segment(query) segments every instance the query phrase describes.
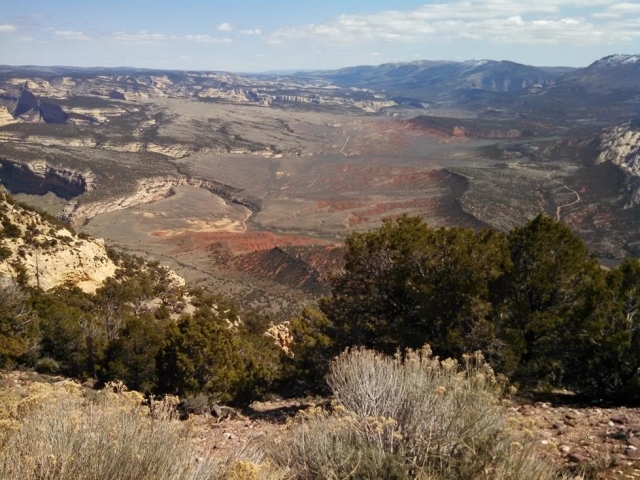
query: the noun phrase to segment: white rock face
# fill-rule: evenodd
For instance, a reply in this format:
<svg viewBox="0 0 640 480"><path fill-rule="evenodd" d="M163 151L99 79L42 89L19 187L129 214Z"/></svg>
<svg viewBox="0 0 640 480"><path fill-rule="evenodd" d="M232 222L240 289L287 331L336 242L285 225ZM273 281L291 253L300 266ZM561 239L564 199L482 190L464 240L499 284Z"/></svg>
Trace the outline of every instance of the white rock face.
<svg viewBox="0 0 640 480"><path fill-rule="evenodd" d="M18 122L17 121L9 112L5 106L0 106L0 127L9 124L14 123Z"/></svg>
<svg viewBox="0 0 640 480"><path fill-rule="evenodd" d="M187 185L199 188L203 188L215 192L219 192L225 189L224 185L214 182L197 178L175 177L157 177L144 179L138 182L138 189L132 194L103 201L78 205L70 203L63 213L62 219L76 226L82 225L89 219L103 213L122 210L138 205L153 202L170 196L175 187Z"/></svg>
<svg viewBox="0 0 640 480"><path fill-rule="evenodd" d="M19 171L22 171L32 176L32 182L39 184L45 181L48 176L54 176L66 184L80 188L84 191L91 191L95 189L97 185L95 175L89 170L81 171L60 167L55 167L49 164L46 160L38 159L26 162L3 159L0 163L0 167L4 164L12 167Z"/></svg>
<svg viewBox="0 0 640 480"><path fill-rule="evenodd" d="M610 162L618 166L621 170L627 174L627 186L630 192L631 196L630 206L636 205L640 204L640 128L631 126L631 124L627 123L622 125L613 127L608 129L601 135L600 152L596 163Z"/></svg>
<svg viewBox="0 0 640 480"><path fill-rule="evenodd" d="M93 292L109 277L114 275L117 267L108 257L102 239L85 240L72 234L67 230L59 228L44 220L37 214L7 203L0 194L0 210L6 218L20 229L20 236L5 238L2 243L11 252L8 258L0 260L0 276L16 278L21 268L26 273L29 285L38 286L45 291L67 283L75 284L85 292Z"/></svg>

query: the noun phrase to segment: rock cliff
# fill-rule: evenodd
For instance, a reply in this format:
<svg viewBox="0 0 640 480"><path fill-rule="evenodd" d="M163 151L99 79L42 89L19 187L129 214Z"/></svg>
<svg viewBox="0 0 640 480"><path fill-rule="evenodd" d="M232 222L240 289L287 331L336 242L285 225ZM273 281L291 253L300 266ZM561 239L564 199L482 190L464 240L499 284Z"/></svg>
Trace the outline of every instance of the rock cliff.
<svg viewBox="0 0 640 480"><path fill-rule="evenodd" d="M618 166L626 174L626 187L629 195L627 207L640 205L640 124L631 122L612 127L604 131L600 138L600 152L596 163L610 162Z"/></svg>
<svg viewBox="0 0 640 480"><path fill-rule="evenodd" d="M60 106L38 98L28 89L25 84L16 89L6 91L0 94L0 105L4 106L10 115L15 119L20 119L25 121L63 124L69 122L69 116Z"/></svg>
<svg viewBox="0 0 640 480"><path fill-rule="evenodd" d="M112 198L108 200L82 204L71 203L62 214L62 220L70 223L75 226L82 226L89 220L99 214L126 209L134 206L159 200L172 195L175 187L187 185L208 190L226 200L246 207L253 211L260 208L249 200L243 198L239 195L241 190L232 187L215 181L186 177L157 177L138 180L138 188L131 194L119 197Z"/></svg>
<svg viewBox="0 0 640 480"><path fill-rule="evenodd" d="M61 285L70 283L87 292L94 292L105 279L113 275L117 267L108 256L103 242L99 239L80 238L62 226L43 219L38 213L27 210L9 201L5 195L0 194L0 277L19 278L31 286L38 287L46 291Z"/></svg>
<svg viewBox="0 0 640 480"><path fill-rule="evenodd" d="M96 188L95 177L91 171L81 171L50 165L46 160L36 160L29 162L22 162L0 157L1 181L7 189L14 193L27 193L37 195L43 195L50 191L62 198L69 199Z"/></svg>
<svg viewBox="0 0 640 480"><path fill-rule="evenodd" d="M344 106L370 112L376 112L385 107L396 105L394 101L388 99L383 95L374 95L361 91L355 92L328 85L325 80L302 80L292 77L255 77L219 72L189 72L166 74L158 71L153 74L132 71L128 74L120 74L120 69L98 72L88 70L82 74L61 67L32 72L25 79L26 72L12 72L15 76L10 76L0 81L0 101L0 106L16 102L14 91L23 90L28 92L21 102L26 109L20 116L22 121L58 121L63 118L65 123L82 123L88 120L79 112L75 112L73 107L60 108L51 103L44 105L45 117L50 120L44 120L34 102L38 96L54 99L70 99L74 97L100 97L104 99L124 101L136 101L159 98L196 98L201 100L269 107L276 101L291 103L305 103ZM89 114L89 118L98 119Z"/></svg>

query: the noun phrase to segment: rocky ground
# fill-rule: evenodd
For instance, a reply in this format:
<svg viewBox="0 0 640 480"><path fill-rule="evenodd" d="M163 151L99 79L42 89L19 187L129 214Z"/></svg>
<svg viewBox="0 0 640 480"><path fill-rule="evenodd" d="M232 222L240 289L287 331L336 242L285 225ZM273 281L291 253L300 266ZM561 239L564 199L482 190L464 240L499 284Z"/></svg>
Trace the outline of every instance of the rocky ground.
<svg viewBox="0 0 640 480"><path fill-rule="evenodd" d="M508 418L519 429L536 442L554 463L566 468L585 478L640 478L640 409L623 407L582 406L565 403L540 402L532 403L523 400L512 403L508 408Z"/></svg>
<svg viewBox="0 0 640 480"><path fill-rule="evenodd" d="M548 459L567 472L568 478L575 480L592 478L597 479L629 479L640 478L640 408L589 406L581 406L568 403L532 402L526 399L517 399L509 402L507 416L510 423L534 442ZM197 440L203 452L240 450L247 447L251 442L261 439L274 439L285 434L288 427L287 421L300 411L327 402L320 398L295 399L253 403L251 410L243 416L221 419L211 416L198 416L194 421Z"/></svg>
<svg viewBox="0 0 640 480"><path fill-rule="evenodd" d="M640 408L578 405L571 397L558 396L551 401L533 401L527 398L514 398L505 406L509 423L537 445L548 460L553 462L567 473L567 477L573 480L600 479L629 479L640 478ZM326 405L328 400L319 396L287 400L279 399L254 403L244 412L232 411L230 415L220 418L213 415L192 415L187 422L201 455L237 453L259 442L275 442L281 435L286 435L292 418L298 413L311 407ZM52 382L61 381L63 377L49 377L27 372L8 372L0 375L0 392L22 390L34 382Z"/></svg>

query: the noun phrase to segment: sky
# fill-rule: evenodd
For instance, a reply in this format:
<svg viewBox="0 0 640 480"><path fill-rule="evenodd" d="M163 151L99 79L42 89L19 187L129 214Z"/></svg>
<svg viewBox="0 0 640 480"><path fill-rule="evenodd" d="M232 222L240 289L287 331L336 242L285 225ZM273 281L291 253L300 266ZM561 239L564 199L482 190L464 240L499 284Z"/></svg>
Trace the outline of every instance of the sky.
<svg viewBox="0 0 640 480"><path fill-rule="evenodd" d="M247 72L307 69L332 69L350 66L421 60L463 60L478 59L507 60L538 66L586 66L607 54L640 54L640 1L594 0L448 0L442 1L386 0L252 0L153 0L0 0L0 65L131 66L145 68Z"/></svg>

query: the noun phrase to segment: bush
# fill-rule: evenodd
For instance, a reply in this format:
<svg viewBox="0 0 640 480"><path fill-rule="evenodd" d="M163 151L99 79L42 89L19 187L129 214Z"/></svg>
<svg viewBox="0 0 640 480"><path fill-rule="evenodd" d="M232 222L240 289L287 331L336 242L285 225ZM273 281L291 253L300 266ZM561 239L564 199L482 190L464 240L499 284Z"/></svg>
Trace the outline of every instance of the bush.
<svg viewBox="0 0 640 480"><path fill-rule="evenodd" d="M157 356L158 381L159 391L186 396L194 396L202 392L216 402L233 402L237 404L248 404L260 395L266 393L279 375L281 350L270 340L263 336L252 335L242 331L234 332L226 318L209 307L201 307L191 316L186 315L176 324L169 324L165 341Z"/></svg>
<svg viewBox="0 0 640 480"><path fill-rule="evenodd" d="M611 269L601 275L599 280L587 285L585 300L570 319L570 330L566 340L567 355L563 382L578 393L590 398L611 400L626 403L640 403L640 259L626 259L616 268Z"/></svg>
<svg viewBox="0 0 640 480"><path fill-rule="evenodd" d="M501 400L505 384L503 378L497 377L479 354L465 356L462 363L432 357L430 349L426 347L419 351L408 351L405 358L385 356L366 349L357 349L343 353L333 361L327 380L336 397L337 405L333 413L319 411L310 418L302 418L289 437L269 454L277 466L291 470L293 478L355 478L504 479L536 479L555 478L552 470L536 458L533 448L524 444L507 427Z"/></svg>
<svg viewBox="0 0 640 480"><path fill-rule="evenodd" d="M2 221L0 222L2 226L2 235L7 238L19 238L22 234L22 233L19 227L13 223L11 221L9 218L3 215Z"/></svg>
<svg viewBox="0 0 640 480"><path fill-rule="evenodd" d="M165 419L153 420L147 408L141 406L142 396L135 392L114 393L106 390L94 394L91 400L86 398L79 385L69 382L55 385L34 384L25 398L18 400L4 398L0 410L5 415L0 420L0 478L7 479L36 480L72 479L83 480L131 480L144 478L189 480L229 478L237 459L196 458L197 453L178 421Z"/></svg>
<svg viewBox="0 0 640 480"><path fill-rule="evenodd" d="M36 362L35 369L38 373L45 374L57 374L60 370L60 366L58 362L51 358L47 357L40 359Z"/></svg>
<svg viewBox="0 0 640 480"><path fill-rule="evenodd" d="M0 368L11 368L23 355L35 350L39 342L40 335L37 324L35 315L29 304L27 291L19 286L7 281L0 281Z"/></svg>
<svg viewBox="0 0 640 480"><path fill-rule="evenodd" d="M6 259L10 257L12 253L11 249L6 246L1 240L0 242L0 261Z"/></svg>

